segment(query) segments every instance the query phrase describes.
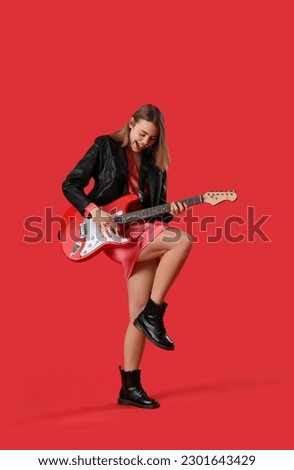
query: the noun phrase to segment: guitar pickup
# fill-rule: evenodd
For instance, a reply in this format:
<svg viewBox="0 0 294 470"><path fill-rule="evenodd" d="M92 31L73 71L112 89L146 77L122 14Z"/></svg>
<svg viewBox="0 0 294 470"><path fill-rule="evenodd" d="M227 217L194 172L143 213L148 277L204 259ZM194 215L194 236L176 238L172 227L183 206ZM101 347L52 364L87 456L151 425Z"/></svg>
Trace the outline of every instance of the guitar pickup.
<svg viewBox="0 0 294 470"><path fill-rule="evenodd" d="M87 234L87 228L85 223L81 223L80 225L79 223L79 228L80 236L81 238L85 238Z"/></svg>

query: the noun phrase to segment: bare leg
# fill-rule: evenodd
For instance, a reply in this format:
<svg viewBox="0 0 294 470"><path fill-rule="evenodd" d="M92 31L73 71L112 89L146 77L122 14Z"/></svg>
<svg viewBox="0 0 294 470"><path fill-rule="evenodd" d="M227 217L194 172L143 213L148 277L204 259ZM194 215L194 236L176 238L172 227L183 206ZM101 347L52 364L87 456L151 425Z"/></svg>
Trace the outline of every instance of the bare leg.
<svg viewBox="0 0 294 470"><path fill-rule="evenodd" d="M158 304L162 303L167 292L183 266L190 251L192 246L190 236L176 228L168 228L158 235L155 240L142 250L138 259L138 263L153 260L160 258L160 261L157 267L151 291L151 297L154 302Z"/></svg>
<svg viewBox="0 0 294 470"><path fill-rule="evenodd" d="M138 369L144 349L145 341L145 336L133 325L133 321L144 308L149 298L152 287L157 266L157 262L154 260L148 260L135 264L132 274L127 283L129 302L130 321L126 333L124 343L124 370L129 371Z"/></svg>

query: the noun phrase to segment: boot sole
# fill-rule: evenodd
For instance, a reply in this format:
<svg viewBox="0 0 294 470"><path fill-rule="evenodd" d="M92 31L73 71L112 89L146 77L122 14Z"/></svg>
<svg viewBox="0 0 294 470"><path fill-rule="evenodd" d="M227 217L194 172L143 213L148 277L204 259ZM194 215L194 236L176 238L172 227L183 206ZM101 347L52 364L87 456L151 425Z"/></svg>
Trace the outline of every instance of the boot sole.
<svg viewBox="0 0 294 470"><path fill-rule="evenodd" d="M123 405L130 405L142 408L151 409L155 409L160 407L160 404L146 405L142 405L132 401L124 399L118 399L118 404Z"/></svg>
<svg viewBox="0 0 294 470"><path fill-rule="evenodd" d="M148 331L144 329L144 328L139 322L136 318L133 323L135 327L143 333L152 343L160 348L161 348L168 351L173 351L175 348L175 346L171 347L165 346L160 343L155 342L151 336L149 335Z"/></svg>

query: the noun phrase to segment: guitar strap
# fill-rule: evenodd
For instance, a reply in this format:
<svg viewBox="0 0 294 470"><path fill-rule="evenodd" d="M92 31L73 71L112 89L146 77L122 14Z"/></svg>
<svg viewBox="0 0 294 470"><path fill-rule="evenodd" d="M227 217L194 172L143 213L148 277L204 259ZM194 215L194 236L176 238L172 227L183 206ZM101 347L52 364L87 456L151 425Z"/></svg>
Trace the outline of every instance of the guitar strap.
<svg viewBox="0 0 294 470"><path fill-rule="evenodd" d="M138 196L141 204L143 204L144 200L144 193L146 182L146 181L150 168L147 163L147 161L150 157L143 155L140 167L139 179L138 192Z"/></svg>

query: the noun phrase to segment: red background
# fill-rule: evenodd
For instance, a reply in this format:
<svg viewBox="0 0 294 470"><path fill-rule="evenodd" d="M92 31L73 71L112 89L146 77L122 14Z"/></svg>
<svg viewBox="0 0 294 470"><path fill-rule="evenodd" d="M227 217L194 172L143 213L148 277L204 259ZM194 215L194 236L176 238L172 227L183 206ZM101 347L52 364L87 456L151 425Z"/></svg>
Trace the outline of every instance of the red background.
<svg viewBox="0 0 294 470"><path fill-rule="evenodd" d="M289 1L196 1L172 2L151 0L147 2L43 1L7 2L1 12L4 52L2 60L2 199L3 205L2 260L1 396L1 448L27 449L293 449L293 338L292 263L292 225L290 163L293 153L293 23ZM32 215L44 217L45 207L51 207L55 215L62 215L69 205L60 190L63 179L90 146L96 136L119 129L139 106L148 102L158 105L165 115L172 165L169 172L168 199L173 200L220 188L236 188L239 200L214 206L204 204L193 209L194 216L214 215L218 226L233 214L245 219L243 227L234 226L234 233L246 233L246 207L255 206L256 216L271 215L262 228L272 242L264 243L256 236L255 241L207 243L206 233L195 244L186 265L168 295L168 330L177 348L170 354L148 343L142 365L144 388L161 402L161 409L151 411L116 405L120 379L117 367L122 361L122 342L128 318L126 289L122 269L102 254L83 264L67 261L56 238L58 223L53 226L53 242L24 243L24 220Z"/></svg>

